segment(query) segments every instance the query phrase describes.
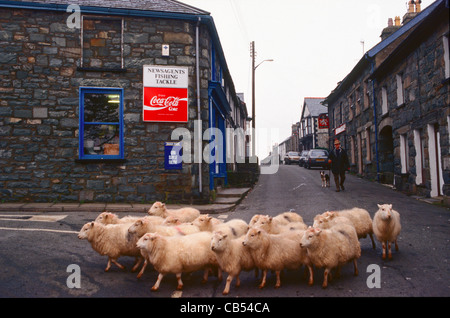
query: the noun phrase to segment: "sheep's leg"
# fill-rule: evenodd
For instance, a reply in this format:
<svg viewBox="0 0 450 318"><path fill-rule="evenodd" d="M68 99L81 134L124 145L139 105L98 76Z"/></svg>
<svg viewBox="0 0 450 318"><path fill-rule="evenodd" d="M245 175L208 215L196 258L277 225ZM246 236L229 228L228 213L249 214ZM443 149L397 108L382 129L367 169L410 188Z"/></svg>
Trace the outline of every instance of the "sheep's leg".
<svg viewBox="0 0 450 318"><path fill-rule="evenodd" d="M240 283L241 283L239 278L239 274L237 274L236 277L236 282L235 287L240 287Z"/></svg>
<svg viewBox="0 0 450 318"><path fill-rule="evenodd" d="M382 242L382 258L383 260L386 259L386 242Z"/></svg>
<svg viewBox="0 0 450 318"><path fill-rule="evenodd" d="M374 240L373 235L371 232L369 235L371 239L372 243L372 248L375 249L376 249L376 245Z"/></svg>
<svg viewBox="0 0 450 318"><path fill-rule="evenodd" d="M131 271L134 272L136 271L142 262L143 258L141 257L136 257L135 259L135 263L134 263Z"/></svg>
<svg viewBox="0 0 450 318"><path fill-rule="evenodd" d="M311 286L312 286L314 282L313 269L311 265L306 266L308 267L309 271L309 278L308 285Z"/></svg>
<svg viewBox="0 0 450 318"><path fill-rule="evenodd" d="M356 257L353 261L354 265L354 276L358 276L359 273L357 265L357 261Z"/></svg>
<svg viewBox="0 0 450 318"><path fill-rule="evenodd" d="M144 263L139 273L138 272L137 278L140 278L143 274L145 270L146 266L147 268L148 262L146 258L144 261Z"/></svg>
<svg viewBox="0 0 450 318"><path fill-rule="evenodd" d="M328 276L330 272L330 271L327 267L324 271L324 278L322 286L322 288L327 288L328 282Z"/></svg>
<svg viewBox="0 0 450 318"><path fill-rule="evenodd" d="M229 274L226 280L226 284L222 294L224 295L228 295L230 288L231 283L233 279L233 276L230 274Z"/></svg>
<svg viewBox="0 0 450 318"><path fill-rule="evenodd" d="M275 272L276 274L276 281L275 288L277 288L281 287L281 280L280 275L281 271L277 271Z"/></svg>
<svg viewBox="0 0 450 318"><path fill-rule="evenodd" d="M105 272L109 271L109 270L111 266L111 260L112 259L108 258L108 262L106 268L105 267Z"/></svg>
<svg viewBox="0 0 450 318"><path fill-rule="evenodd" d="M161 272L160 274L159 272L157 280L153 287L150 289L153 291L157 291L159 288L161 282L164 276Z"/></svg>
<svg viewBox="0 0 450 318"><path fill-rule="evenodd" d="M125 266L124 266L119 263L114 259L110 260L117 266L121 269L123 269L121 270L125 269Z"/></svg>
<svg viewBox="0 0 450 318"><path fill-rule="evenodd" d="M391 244L391 242L388 242L388 259L392 259Z"/></svg>
<svg viewBox="0 0 450 318"><path fill-rule="evenodd" d="M178 284L176 289L178 290L182 290L183 286L183 283L181 279L181 273L177 273L176 275Z"/></svg>
<svg viewBox="0 0 450 318"><path fill-rule="evenodd" d="M220 267L218 269L218 280L221 282L223 279L222 275L222 271Z"/></svg>
<svg viewBox="0 0 450 318"><path fill-rule="evenodd" d="M397 242L397 240L394 241L395 245L395 250L398 251L399 250Z"/></svg>
<svg viewBox="0 0 450 318"><path fill-rule="evenodd" d="M203 278L202 283L206 283L208 279L209 270L210 270L209 268L205 268Z"/></svg>
<svg viewBox="0 0 450 318"><path fill-rule="evenodd" d="M262 275L262 280L259 286L257 287L260 289L264 288L266 283L267 269L264 269Z"/></svg>

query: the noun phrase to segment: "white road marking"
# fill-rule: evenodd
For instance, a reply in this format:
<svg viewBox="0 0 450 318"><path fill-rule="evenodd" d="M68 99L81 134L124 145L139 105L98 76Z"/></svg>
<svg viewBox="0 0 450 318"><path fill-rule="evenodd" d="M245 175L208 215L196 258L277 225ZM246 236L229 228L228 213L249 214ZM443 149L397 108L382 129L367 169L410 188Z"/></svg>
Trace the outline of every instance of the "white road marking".
<svg viewBox="0 0 450 318"><path fill-rule="evenodd" d="M1 214L0 216L0 220L21 221L30 221L49 222L56 222L65 218L68 215L32 215L12 214Z"/></svg>
<svg viewBox="0 0 450 318"><path fill-rule="evenodd" d="M26 231L39 231L46 232L65 233L76 234L80 233L78 231L60 230L47 229L31 228L16 228L0 227L0 230L7 230Z"/></svg>

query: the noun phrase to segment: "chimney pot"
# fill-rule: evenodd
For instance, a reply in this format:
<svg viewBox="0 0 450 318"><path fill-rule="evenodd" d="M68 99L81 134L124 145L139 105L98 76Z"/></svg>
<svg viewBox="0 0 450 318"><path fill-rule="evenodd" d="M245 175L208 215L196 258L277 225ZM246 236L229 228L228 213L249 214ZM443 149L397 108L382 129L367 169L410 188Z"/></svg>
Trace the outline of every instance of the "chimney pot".
<svg viewBox="0 0 450 318"><path fill-rule="evenodd" d="M393 20L394 19L390 18L388 20L388 27L392 27L393 25Z"/></svg>
<svg viewBox="0 0 450 318"><path fill-rule="evenodd" d="M395 26L400 26L400 16L396 16L395 19Z"/></svg>

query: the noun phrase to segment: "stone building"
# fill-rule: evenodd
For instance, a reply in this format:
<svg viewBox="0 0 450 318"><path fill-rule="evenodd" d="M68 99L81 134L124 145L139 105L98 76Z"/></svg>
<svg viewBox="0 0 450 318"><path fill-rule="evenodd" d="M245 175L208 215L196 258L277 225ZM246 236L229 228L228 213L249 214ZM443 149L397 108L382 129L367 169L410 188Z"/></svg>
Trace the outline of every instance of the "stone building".
<svg viewBox="0 0 450 318"><path fill-rule="evenodd" d="M323 105L324 98L314 97L306 97L304 100L301 118L300 117L299 134L300 146L301 150L307 150L315 148L324 148L328 149L329 142L328 129L328 108Z"/></svg>
<svg viewBox="0 0 450 318"><path fill-rule="evenodd" d="M359 175L393 185L399 190L429 197L449 195L450 172L449 155L450 105L449 94L449 50L448 1L438 0L421 12L419 2L409 1L409 10L404 17L402 25L389 23L388 30L383 30L383 40L365 54L355 67L326 99L330 117L330 138L338 138L348 150L353 171ZM387 36L385 31L392 31Z"/></svg>
<svg viewBox="0 0 450 318"><path fill-rule="evenodd" d="M213 19L208 12L171 0L136 1L104 0L83 0L74 2L69 0L0 1L0 201L64 202L148 202L159 200L178 202L208 202L215 184L227 182L227 163L236 159L236 148L245 149L243 143L232 143L228 148L227 130L233 132L246 129L247 111L236 93Z"/></svg>

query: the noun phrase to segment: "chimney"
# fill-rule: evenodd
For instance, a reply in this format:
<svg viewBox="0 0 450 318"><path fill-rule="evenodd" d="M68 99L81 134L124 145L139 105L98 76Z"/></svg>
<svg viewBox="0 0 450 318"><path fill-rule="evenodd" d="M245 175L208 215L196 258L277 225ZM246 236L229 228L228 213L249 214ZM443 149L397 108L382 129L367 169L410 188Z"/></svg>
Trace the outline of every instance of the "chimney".
<svg viewBox="0 0 450 318"><path fill-rule="evenodd" d="M389 37L392 34L401 27L399 22L400 18L399 18L400 17L396 17L395 21L395 25L394 27L393 19L391 18L388 19L388 26L385 28L383 30L380 36L382 41ZM397 22L397 18L399 19L398 20Z"/></svg>
<svg viewBox="0 0 450 318"><path fill-rule="evenodd" d="M420 11L420 5L421 1L420 0L414 1L415 0L410 0L408 3L408 12L404 15L402 23L404 25L414 18ZM418 9L419 11L416 10Z"/></svg>
<svg viewBox="0 0 450 318"><path fill-rule="evenodd" d="M420 13L421 11L421 2L423 1L419 0L418 1L417 0L415 4L416 6L416 13Z"/></svg>

